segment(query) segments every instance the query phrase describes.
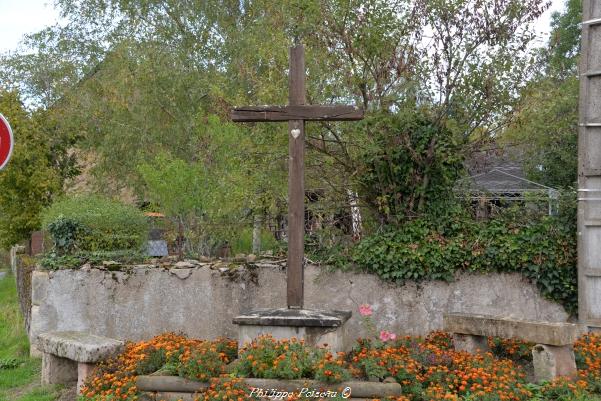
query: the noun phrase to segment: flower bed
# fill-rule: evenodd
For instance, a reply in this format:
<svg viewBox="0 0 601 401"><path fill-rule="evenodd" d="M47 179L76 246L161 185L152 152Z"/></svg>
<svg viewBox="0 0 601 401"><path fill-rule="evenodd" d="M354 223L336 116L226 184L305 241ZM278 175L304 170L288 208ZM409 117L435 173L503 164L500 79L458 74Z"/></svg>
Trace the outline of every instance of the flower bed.
<svg viewBox="0 0 601 401"><path fill-rule="evenodd" d="M236 340L194 340L170 332L146 342L128 344L124 353L98 367L83 389L83 401L148 400L211 401L278 400L345 399L355 400L434 401L443 400L472 401L601 401L601 336L594 334L584 335L574 345L580 377L574 383L562 378L540 385L528 383L527 373L532 345L516 339L488 338L491 353L474 355L454 350L451 336L443 331L432 332L426 338L403 336L384 330L378 332L372 320L373 309L368 305L360 305L359 312L369 336L359 340L350 352L333 355L327 349L311 347L296 339L276 340L269 336L260 337L238 350Z"/></svg>
<svg viewBox="0 0 601 401"><path fill-rule="evenodd" d="M574 383L561 379L538 386L527 382L523 350L528 348L516 340L491 340L495 354L473 355L452 350L450 335L435 331L425 338L401 337L386 341L368 339L359 341L351 352L332 355L325 350L307 347L301 341L291 340L277 341L268 337L262 337L237 352L235 341L223 339L212 341L194 340L170 333L159 336L149 341L128 344L124 353L100 366L86 385L82 399L87 401L142 400L143 393L135 386L138 375L170 375L205 383L203 391L193 396L196 401L236 401L258 399L244 378L288 380L318 380L325 388L346 380L361 381L374 384L383 381L400 383L400 395L386 398L402 401L463 400L467 401L536 400L595 400L595 394L601 394L601 336L593 334L582 337L575 345L580 379ZM284 398L291 400L316 398L295 395Z"/></svg>

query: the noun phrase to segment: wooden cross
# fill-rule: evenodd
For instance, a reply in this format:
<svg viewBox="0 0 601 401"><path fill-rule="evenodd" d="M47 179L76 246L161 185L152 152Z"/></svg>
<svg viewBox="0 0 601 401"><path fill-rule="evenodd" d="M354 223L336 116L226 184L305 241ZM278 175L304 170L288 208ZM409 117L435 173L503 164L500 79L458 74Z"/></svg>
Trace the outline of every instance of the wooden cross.
<svg viewBox="0 0 601 401"><path fill-rule="evenodd" d="M289 106L255 106L239 107L232 110L231 119L236 122L279 122L288 121L289 141L289 169L288 192L289 201L288 220L288 256L287 279L287 302L288 308L295 309L303 308L304 260L304 150L305 144L304 121L338 121L359 120L363 118L363 111L355 106L337 105L306 105L305 72L304 49L303 45L297 45L290 48L289 95Z"/></svg>

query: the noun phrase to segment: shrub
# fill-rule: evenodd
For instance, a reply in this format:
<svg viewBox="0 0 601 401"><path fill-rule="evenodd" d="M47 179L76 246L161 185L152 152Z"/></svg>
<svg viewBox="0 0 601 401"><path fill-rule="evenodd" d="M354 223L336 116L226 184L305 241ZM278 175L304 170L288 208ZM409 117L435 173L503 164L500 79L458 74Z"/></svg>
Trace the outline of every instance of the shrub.
<svg viewBox="0 0 601 401"><path fill-rule="evenodd" d="M58 253L71 253L76 250L83 251L110 251L130 249L140 249L147 237L148 223L143 213L135 207L97 196L78 196L63 199L51 205L43 214L43 226L50 234L53 240L55 249Z"/></svg>
<svg viewBox="0 0 601 401"><path fill-rule="evenodd" d="M82 235L85 230L85 227L75 220L69 219L61 215L53 221L48 224L47 229L53 239L55 250L61 255L73 252L77 246L77 239Z"/></svg>

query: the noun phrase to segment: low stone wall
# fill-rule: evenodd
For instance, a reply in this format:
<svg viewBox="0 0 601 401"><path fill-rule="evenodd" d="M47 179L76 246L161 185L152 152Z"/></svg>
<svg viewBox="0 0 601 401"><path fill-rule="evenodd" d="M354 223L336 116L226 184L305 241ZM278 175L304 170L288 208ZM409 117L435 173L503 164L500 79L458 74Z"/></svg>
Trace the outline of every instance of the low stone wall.
<svg viewBox="0 0 601 401"><path fill-rule="evenodd" d="M237 337L237 328L232 322L232 317L255 308L280 307L285 305L285 272L280 265L264 265L255 268L213 269L200 265L193 268L164 268L139 266L126 271L111 271L87 267L79 270L65 270L53 272L34 271L32 281L32 302L30 338L35 338L40 333L53 330L76 330L123 340L144 340L166 331L173 331L200 338L214 338L220 336ZM348 333L352 339L365 335L357 309L359 304L371 304L374 311L373 318L378 328L406 335L423 335L443 327L443 313L456 312L501 315L521 319L566 321L569 317L561 306L541 297L535 285L529 283L518 274L461 274L454 283L439 282L409 283L399 286L384 282L373 275L338 271L330 272L317 266L307 266L305 276L305 304L306 308L353 310L353 316L348 323Z"/></svg>

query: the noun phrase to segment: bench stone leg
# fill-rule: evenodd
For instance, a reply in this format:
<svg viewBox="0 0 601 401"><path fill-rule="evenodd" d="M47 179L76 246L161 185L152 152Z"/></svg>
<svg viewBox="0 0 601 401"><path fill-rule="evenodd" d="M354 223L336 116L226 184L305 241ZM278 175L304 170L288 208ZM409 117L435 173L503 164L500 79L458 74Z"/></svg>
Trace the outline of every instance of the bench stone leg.
<svg viewBox="0 0 601 401"><path fill-rule="evenodd" d="M487 341L487 337L483 336L472 335L453 333L453 343L456 351L465 351L472 354L489 352L490 350Z"/></svg>
<svg viewBox="0 0 601 401"><path fill-rule="evenodd" d="M577 377L577 371L574 352L572 345L560 346L554 346L541 344L537 344L532 348L533 361L535 380L539 383L543 381L549 381L559 376L565 376L573 379Z"/></svg>
<svg viewBox="0 0 601 401"><path fill-rule="evenodd" d="M68 359L59 357L45 352L42 357L42 384L65 384L77 381L78 374L77 364L75 361Z"/></svg>
<svg viewBox="0 0 601 401"><path fill-rule="evenodd" d="M95 364L86 363L82 363L80 362L77 366L78 377L77 382L77 386L78 394L81 394L81 388L82 388L87 377L91 375L93 371L96 366Z"/></svg>

